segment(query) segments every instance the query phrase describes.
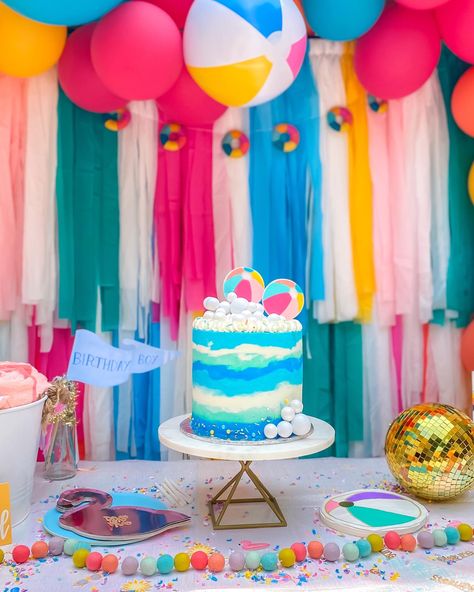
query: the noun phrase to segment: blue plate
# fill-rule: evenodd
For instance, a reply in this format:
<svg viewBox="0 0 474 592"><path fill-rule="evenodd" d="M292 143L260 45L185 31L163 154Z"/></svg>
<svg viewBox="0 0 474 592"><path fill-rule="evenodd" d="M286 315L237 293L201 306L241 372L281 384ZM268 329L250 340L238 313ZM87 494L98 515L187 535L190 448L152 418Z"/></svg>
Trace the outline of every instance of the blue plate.
<svg viewBox="0 0 474 592"><path fill-rule="evenodd" d="M62 528L59 523L60 513L54 508L46 513L44 517L43 524L44 529L51 535L61 537L65 539L70 538L88 543L94 546L124 546L144 539L139 538L125 542L111 541L100 541L84 537ZM112 506L133 506L159 510L162 509L167 509L165 505L160 500L136 493L117 493L111 492L112 498Z"/></svg>

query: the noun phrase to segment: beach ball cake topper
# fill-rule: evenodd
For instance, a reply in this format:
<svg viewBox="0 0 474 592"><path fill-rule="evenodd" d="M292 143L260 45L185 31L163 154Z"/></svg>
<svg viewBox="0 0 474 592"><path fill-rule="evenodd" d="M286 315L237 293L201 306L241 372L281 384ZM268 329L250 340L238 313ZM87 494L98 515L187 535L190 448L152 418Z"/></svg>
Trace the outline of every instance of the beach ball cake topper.
<svg viewBox="0 0 474 592"><path fill-rule="evenodd" d="M250 302L258 303L262 298L265 287L264 281L261 275L255 270L249 267L238 267L229 272L224 279L223 288L224 296L227 298L230 293L235 293L237 297L244 298Z"/></svg>
<svg viewBox="0 0 474 592"><path fill-rule="evenodd" d="M304 295L302 290L294 281L287 279L277 279L268 284L264 291L262 301L264 308L268 315L273 314L277 314L282 316L289 320L296 318L304 307Z"/></svg>
<svg viewBox="0 0 474 592"><path fill-rule="evenodd" d="M306 51L307 35L303 17L293 0L195 0L188 15L184 31L184 53L186 66L194 80L207 94L220 103L230 106L253 106L271 100L286 90L294 81L302 65Z"/></svg>

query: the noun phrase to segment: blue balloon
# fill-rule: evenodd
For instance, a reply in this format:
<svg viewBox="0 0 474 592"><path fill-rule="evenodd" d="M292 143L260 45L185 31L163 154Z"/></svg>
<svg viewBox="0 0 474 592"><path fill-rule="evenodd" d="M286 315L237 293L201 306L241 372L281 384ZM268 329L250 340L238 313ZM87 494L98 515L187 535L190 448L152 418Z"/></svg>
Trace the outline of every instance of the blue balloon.
<svg viewBox="0 0 474 592"><path fill-rule="evenodd" d="M33 20L48 24L70 26L78 25L93 21L99 18L123 2L125 0L3 0L8 6L17 12Z"/></svg>
<svg viewBox="0 0 474 592"><path fill-rule="evenodd" d="M385 0L303 0L304 8L308 22L315 33L322 38L338 41L347 41L355 39L361 36L373 27L382 13L385 5Z"/></svg>

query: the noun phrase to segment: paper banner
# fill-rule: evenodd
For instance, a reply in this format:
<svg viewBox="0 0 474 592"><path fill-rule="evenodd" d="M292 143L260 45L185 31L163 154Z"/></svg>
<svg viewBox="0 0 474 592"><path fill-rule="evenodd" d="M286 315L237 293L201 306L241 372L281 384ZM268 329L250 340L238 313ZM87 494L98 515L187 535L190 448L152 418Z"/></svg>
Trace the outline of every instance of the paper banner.
<svg viewBox="0 0 474 592"><path fill-rule="evenodd" d="M132 373L144 373L158 368L176 358L178 352L165 350L146 345L140 342L129 339L124 340L120 348L113 347L105 342L94 333L87 330L76 330L74 345L71 354L67 375L68 379L75 380L99 387L106 387L118 385L126 382Z"/></svg>

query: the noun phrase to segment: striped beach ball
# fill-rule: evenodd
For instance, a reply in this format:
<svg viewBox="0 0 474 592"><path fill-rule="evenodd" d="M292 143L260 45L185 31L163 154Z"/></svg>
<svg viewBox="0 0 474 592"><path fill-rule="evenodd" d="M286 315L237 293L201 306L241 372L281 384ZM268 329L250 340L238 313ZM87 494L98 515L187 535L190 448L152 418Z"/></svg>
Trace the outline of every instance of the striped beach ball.
<svg viewBox="0 0 474 592"><path fill-rule="evenodd" d="M184 55L187 68L194 80L207 94L220 103L230 106L253 106L271 100L286 90L296 78L304 59L307 41L305 24L300 12L293 0L195 0L188 15L184 32Z"/></svg>

